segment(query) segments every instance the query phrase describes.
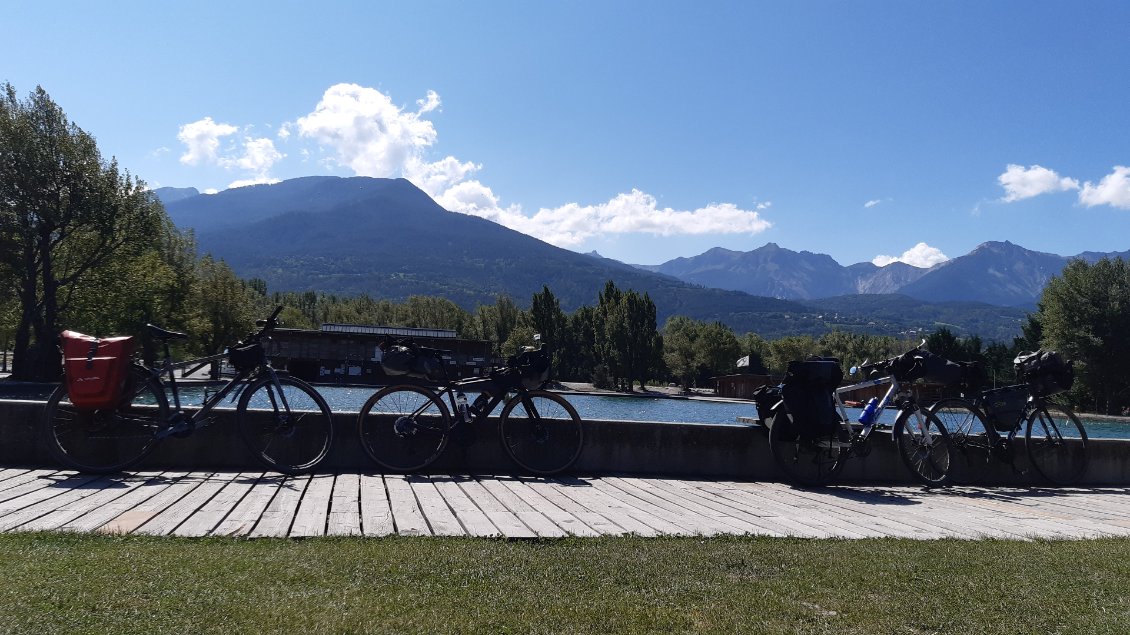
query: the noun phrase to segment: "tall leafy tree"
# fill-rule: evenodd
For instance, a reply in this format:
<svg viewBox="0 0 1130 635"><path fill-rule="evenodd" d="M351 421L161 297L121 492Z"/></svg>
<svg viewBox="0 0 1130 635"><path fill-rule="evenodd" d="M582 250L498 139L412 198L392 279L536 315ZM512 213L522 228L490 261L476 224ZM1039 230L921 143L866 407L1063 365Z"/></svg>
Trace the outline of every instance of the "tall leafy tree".
<svg viewBox="0 0 1130 635"><path fill-rule="evenodd" d="M115 161L103 161L93 137L71 122L40 86L25 100L20 100L13 85L5 83L0 100L0 256L14 279L21 312L14 339L13 375L21 379L54 379L61 373L55 352L60 324L80 288L113 259L135 257L160 234L164 209L143 183L120 169Z"/></svg>
<svg viewBox="0 0 1130 635"><path fill-rule="evenodd" d="M1094 409L1116 415L1130 402L1130 328L1130 267L1125 260L1105 258L1093 264L1080 260L1072 260L1058 276L1053 277L1046 286L1038 306L1038 322L1041 326L1044 346L1058 350L1076 361L1078 395L1088 398Z"/></svg>

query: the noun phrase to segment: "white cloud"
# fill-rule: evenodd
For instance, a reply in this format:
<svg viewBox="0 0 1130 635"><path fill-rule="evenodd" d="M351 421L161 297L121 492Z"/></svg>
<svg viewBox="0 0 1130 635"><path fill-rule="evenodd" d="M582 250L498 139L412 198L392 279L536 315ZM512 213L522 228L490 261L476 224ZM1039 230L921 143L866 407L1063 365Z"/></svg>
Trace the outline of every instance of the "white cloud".
<svg viewBox="0 0 1130 635"><path fill-rule="evenodd" d="M1033 165L1028 168L1014 164L1009 164L1004 172L998 177L998 181L1005 190L1007 195L1003 198L1003 202L1014 202L1047 193L1080 189L1077 180L1059 175L1054 171L1038 165Z"/></svg>
<svg viewBox="0 0 1130 635"><path fill-rule="evenodd" d="M865 208L871 208L876 206L880 204L882 201L878 199L874 199L866 202L864 205Z"/></svg>
<svg viewBox="0 0 1130 635"><path fill-rule="evenodd" d="M178 140L187 146L185 154L180 157L180 162L187 165L197 165L216 161L221 138L236 133L238 128L228 124L218 124L210 117L206 117L198 121L181 126L177 136Z"/></svg>
<svg viewBox="0 0 1130 635"><path fill-rule="evenodd" d="M921 242L899 256L878 255L872 260L873 264L882 267L897 262L901 262L917 267L928 268L946 261L950 259L943 252L936 248L930 246L924 242Z"/></svg>
<svg viewBox="0 0 1130 635"><path fill-rule="evenodd" d="M1088 207L1100 205L1109 205L1122 209L1130 209L1130 167L1122 166L1115 166L1112 173L1105 176L1096 186L1089 181L1085 183L1079 195L1079 202Z"/></svg>
<svg viewBox="0 0 1130 635"><path fill-rule="evenodd" d="M419 160L423 152L435 142L437 135L432 122L419 118L421 114L439 105L438 97L430 93L427 101L422 104L420 113L405 112L393 104L390 98L377 90L353 84L337 84L327 89L313 112L296 120L295 126L301 136L333 149L336 153L338 163L351 169L358 175L376 177L390 177L398 174L413 160Z"/></svg>
<svg viewBox="0 0 1130 635"><path fill-rule="evenodd" d="M436 200L447 209L481 217L562 247L578 246L592 236L629 233L644 233L668 236L674 235L760 233L772 226L757 213L769 204L759 204L756 210L746 210L729 203L715 204L689 211L659 207L654 197L636 189L617 196L605 203L594 205L567 204L556 208L543 208L527 217L518 206L500 207L497 198L491 190L477 181L468 181L457 185Z"/></svg>
<svg viewBox="0 0 1130 635"><path fill-rule="evenodd" d="M694 234L758 234L772 225L759 214L770 206L761 202L746 210L731 203L714 203L690 211L660 207L655 197L635 189L593 206L572 203L527 214L519 204L503 205L492 189L473 177L483 166L451 156L432 162L425 155L437 141L436 128L423 116L440 108L442 102L435 90L416 101L417 112L406 111L377 89L344 83L329 87L311 113L278 126L276 140L297 146L295 154L304 162L317 161L331 169L342 166L363 177L406 177L450 211L478 216L559 246L577 246L592 236L625 233L646 233L666 236ZM226 152L220 151L220 138L236 133L238 128L206 119L182 127L179 137L190 149L182 160L193 165L206 162L249 173L247 177L231 183L231 187L277 181L269 175L272 167L285 157L269 138L245 138L241 146L229 145Z"/></svg>

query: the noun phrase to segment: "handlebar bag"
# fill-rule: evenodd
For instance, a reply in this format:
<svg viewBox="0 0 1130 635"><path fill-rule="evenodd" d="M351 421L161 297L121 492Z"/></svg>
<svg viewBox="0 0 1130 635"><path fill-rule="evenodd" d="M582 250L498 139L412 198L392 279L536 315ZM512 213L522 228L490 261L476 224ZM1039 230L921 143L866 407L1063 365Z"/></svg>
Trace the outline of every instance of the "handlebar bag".
<svg viewBox="0 0 1130 635"><path fill-rule="evenodd" d="M69 399L75 407L86 409L101 409L113 407L120 399L127 379L134 347L134 338L129 336L98 338L67 330L61 333L61 347L65 380Z"/></svg>
<svg viewBox="0 0 1130 635"><path fill-rule="evenodd" d="M228 358L229 362L236 371L241 372L253 370L257 366L264 362L265 351L261 342L252 342L247 344L241 343L228 349Z"/></svg>
<svg viewBox="0 0 1130 635"><path fill-rule="evenodd" d="M1056 351L1038 350L1034 352L1020 354L1014 361L1018 374L1022 380L1027 382L1035 395L1045 397L1069 390L1074 383L1074 370L1072 361L1063 359Z"/></svg>
<svg viewBox="0 0 1130 635"><path fill-rule="evenodd" d="M519 371L522 385L527 389L532 390L539 389L551 376L551 358L549 350L543 347L537 350L523 352L517 356L515 364Z"/></svg>

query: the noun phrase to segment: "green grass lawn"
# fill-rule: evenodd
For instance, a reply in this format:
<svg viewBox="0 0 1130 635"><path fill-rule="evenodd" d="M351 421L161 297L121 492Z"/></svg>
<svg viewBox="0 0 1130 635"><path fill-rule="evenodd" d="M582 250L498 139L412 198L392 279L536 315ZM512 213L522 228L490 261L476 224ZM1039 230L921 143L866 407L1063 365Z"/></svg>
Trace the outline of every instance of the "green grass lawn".
<svg viewBox="0 0 1130 635"><path fill-rule="evenodd" d="M1008 541L811 540L733 537L715 538L616 538L527 541L425 538L270 540L184 539L48 534L0 535L0 633L487 633L594 633L705 632L734 633L1010 633L1130 633L1130 540L1012 542Z"/></svg>

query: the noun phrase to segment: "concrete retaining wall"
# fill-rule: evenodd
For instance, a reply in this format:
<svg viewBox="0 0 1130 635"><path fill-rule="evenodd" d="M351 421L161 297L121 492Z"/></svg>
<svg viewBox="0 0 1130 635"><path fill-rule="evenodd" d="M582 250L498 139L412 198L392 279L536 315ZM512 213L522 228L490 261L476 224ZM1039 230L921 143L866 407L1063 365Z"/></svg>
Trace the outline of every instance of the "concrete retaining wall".
<svg viewBox="0 0 1130 635"><path fill-rule="evenodd" d="M779 478L768 449L766 430L757 426L686 424L585 420L585 447L574 471L581 473L625 473L753 480L774 480ZM259 465L250 455L239 436L232 411L220 411L215 423L185 439L169 438L137 469L259 469ZM44 402L0 400L0 466L42 466L54 464L37 440L37 428ZM495 419L475 429L473 439L453 438L446 452L432 468L436 472L506 473L513 467L501 447ZM913 482L887 433L873 436L870 456L849 462L842 480L902 483ZM359 447L355 413L335 414L335 444L320 471L374 471L378 468ZM1130 484L1130 440L1092 440L1088 484ZM985 482L1001 484L1030 484L1036 477L1017 475L1009 466L993 463Z"/></svg>

